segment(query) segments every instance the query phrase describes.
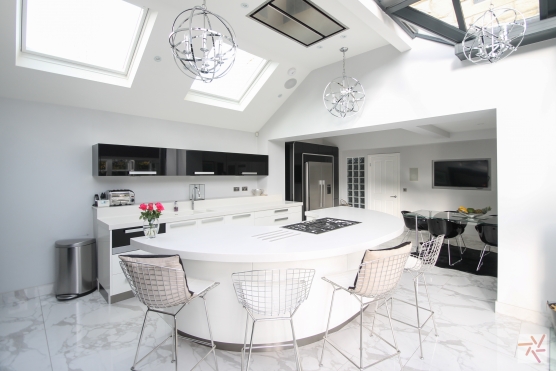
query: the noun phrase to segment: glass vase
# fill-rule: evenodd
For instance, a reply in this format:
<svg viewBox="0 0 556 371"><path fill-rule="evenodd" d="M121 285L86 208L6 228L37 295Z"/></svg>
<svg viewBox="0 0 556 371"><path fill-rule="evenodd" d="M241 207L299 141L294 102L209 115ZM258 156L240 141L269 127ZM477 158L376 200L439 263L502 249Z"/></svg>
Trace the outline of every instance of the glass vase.
<svg viewBox="0 0 556 371"><path fill-rule="evenodd" d="M158 219L155 219L151 220L145 220L143 226L144 233L147 238L152 239L150 238L155 238L158 233L159 229L159 221Z"/></svg>

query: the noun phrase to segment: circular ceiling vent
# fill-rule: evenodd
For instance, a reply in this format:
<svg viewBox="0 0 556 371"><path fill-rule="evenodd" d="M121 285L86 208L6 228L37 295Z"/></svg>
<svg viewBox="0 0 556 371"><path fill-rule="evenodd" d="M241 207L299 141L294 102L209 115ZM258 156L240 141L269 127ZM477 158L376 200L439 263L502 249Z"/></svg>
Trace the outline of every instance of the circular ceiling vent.
<svg viewBox="0 0 556 371"><path fill-rule="evenodd" d="M294 78L287 80L284 85L284 86L286 89L290 89L296 86L297 82L298 81Z"/></svg>

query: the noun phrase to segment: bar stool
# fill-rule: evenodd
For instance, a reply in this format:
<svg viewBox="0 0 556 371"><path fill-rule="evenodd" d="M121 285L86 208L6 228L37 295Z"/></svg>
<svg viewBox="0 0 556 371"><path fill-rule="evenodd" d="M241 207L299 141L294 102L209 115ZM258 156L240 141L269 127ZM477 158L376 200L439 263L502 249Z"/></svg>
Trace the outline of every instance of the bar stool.
<svg viewBox="0 0 556 371"><path fill-rule="evenodd" d="M219 285L219 283L189 278L187 280L179 255L168 256L160 255L147 256L143 255L120 256L120 265L129 283L134 294L147 308L137 348L133 366L130 370L135 370L136 365L141 362L170 338L173 338L173 363L175 363L175 370L178 371L177 348L177 339L178 335L176 323L176 315L187 305L199 297L203 300L210 339L210 343L181 336L183 338L210 347L210 349L202 359L198 361L192 369L194 369L212 352L214 356L215 366L218 371L218 363L216 357L205 296L208 292ZM153 312L174 317L172 334L139 360L137 360L146 322L149 312ZM173 307L179 307L176 309L167 309Z"/></svg>
<svg viewBox="0 0 556 371"><path fill-rule="evenodd" d="M232 280L238 301L246 311L246 323L242 356L241 370L243 371L244 358L247 347L247 337L249 325L249 316L252 320L252 324L246 370L249 370L252 349L265 348L271 348L267 346L253 346L253 339L256 322L263 321L285 320L290 322L296 360L297 370L302 370L294 327L293 316L299 307L308 297L315 272L315 269L306 269L296 268L282 271L278 270L258 270L232 273Z"/></svg>
<svg viewBox="0 0 556 371"><path fill-rule="evenodd" d="M461 233L463 233L464 225L448 220L443 219L439 218L432 218L428 220L429 233L433 236L437 237L444 234L444 238L448 243L448 247L447 249L448 253L449 265L452 266L462 261L463 259L463 254L466 250L466 248L462 249L458 241L458 237L461 237ZM460 255L460 259L452 264L451 259L451 255L450 240L455 239L456 244L459 249Z"/></svg>
<svg viewBox="0 0 556 371"><path fill-rule="evenodd" d="M415 299L415 303L411 303L397 298L390 298L401 302L414 306L417 314L417 326L392 317L392 319L396 321L418 329L420 348L420 358L423 359L422 339L421 330L425 326L429 319L432 319L435 332L435 336L438 336L437 326L435 321L427 285L425 274L431 267L435 265L440 253L441 248L444 238L442 234L433 239L422 244L421 248L419 253L409 257L404 270L413 276ZM419 306L418 292L419 280L422 277L429 305L429 309ZM420 320L419 309L430 312L430 315L423 321ZM378 314L384 316L384 314L376 312Z"/></svg>
<svg viewBox="0 0 556 371"><path fill-rule="evenodd" d="M498 239L497 226L482 223L475 225L475 228L478 233L481 240L485 245L481 253L480 259L476 271L479 271L483 264L483 257L491 253L490 248L492 246L497 247ZM485 252L488 246L488 251L485 255Z"/></svg>
<svg viewBox="0 0 556 371"><path fill-rule="evenodd" d="M416 222L415 217L406 216L406 214L411 213L408 211L401 211L407 231L402 240L403 243L411 231L415 231L417 229L422 242L425 241L422 234L422 231L428 231L428 224L426 218L422 217L418 217Z"/></svg>
<svg viewBox="0 0 556 371"><path fill-rule="evenodd" d="M321 278L332 285L333 290L327 326L323 341L323 347L320 359L321 367L327 342L357 368L361 370L368 368L393 357L398 356L402 368L400 353L393 329L390 311L387 302L391 297L401 278L411 250L411 242L407 242L392 249L371 251L367 251L358 270L354 270ZM339 290L344 290L359 302L360 306L359 316L360 328L359 364L357 364L336 345L328 339L328 335L335 294ZM377 303L382 300L386 307L394 344L392 344L370 329L372 335L376 335L389 346L395 350L395 352L371 364L363 366L363 312L372 303ZM367 253L384 254L382 258L371 260L367 259ZM392 251L393 255L387 255Z"/></svg>

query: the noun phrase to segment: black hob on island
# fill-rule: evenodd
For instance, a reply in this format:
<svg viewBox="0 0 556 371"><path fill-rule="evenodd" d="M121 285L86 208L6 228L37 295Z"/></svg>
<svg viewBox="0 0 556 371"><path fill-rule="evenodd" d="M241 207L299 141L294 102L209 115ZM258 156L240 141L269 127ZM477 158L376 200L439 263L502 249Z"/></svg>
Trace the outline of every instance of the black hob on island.
<svg viewBox="0 0 556 371"><path fill-rule="evenodd" d="M360 224L360 222L332 218L321 218L315 220L283 226L283 228L314 234L319 234L328 232L357 224Z"/></svg>

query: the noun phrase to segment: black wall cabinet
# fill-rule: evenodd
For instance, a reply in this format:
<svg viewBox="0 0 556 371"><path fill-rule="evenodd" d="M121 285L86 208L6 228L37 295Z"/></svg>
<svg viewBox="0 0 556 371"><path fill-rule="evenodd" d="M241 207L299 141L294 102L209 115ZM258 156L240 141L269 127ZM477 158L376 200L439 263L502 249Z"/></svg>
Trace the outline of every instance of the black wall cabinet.
<svg viewBox="0 0 556 371"><path fill-rule="evenodd" d="M263 155L174 149L106 144L95 144L93 148L93 176L173 176L228 175L235 176L268 175L268 155Z"/></svg>

